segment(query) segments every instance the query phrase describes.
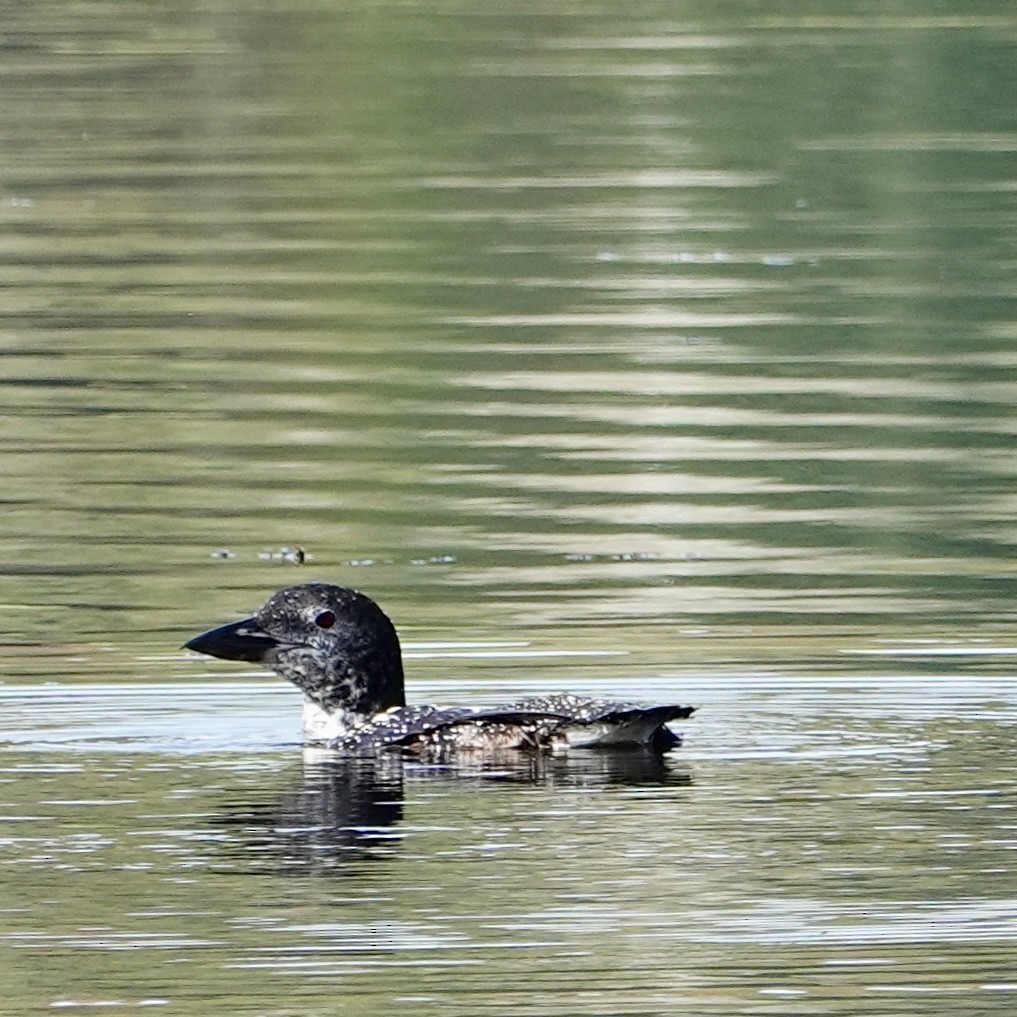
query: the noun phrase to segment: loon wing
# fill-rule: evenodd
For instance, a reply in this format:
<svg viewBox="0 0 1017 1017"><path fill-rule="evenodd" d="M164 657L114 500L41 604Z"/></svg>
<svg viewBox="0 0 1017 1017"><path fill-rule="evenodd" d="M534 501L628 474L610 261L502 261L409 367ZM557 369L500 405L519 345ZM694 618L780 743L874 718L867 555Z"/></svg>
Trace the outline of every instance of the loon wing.
<svg viewBox="0 0 1017 1017"><path fill-rule="evenodd" d="M671 704L644 704L586 697L563 693L528 698L511 705L516 709L534 713L538 712L559 716L579 724L617 720L621 721L641 717L661 723L689 717L694 711L694 707Z"/></svg>
<svg viewBox="0 0 1017 1017"><path fill-rule="evenodd" d="M401 748L414 751L426 748L479 750L496 749L642 745L660 753L680 743L681 738L665 726L670 720L690 717L693 707L673 705L642 705L567 695L553 695L532 698L492 708L413 706L392 709L372 718L369 722L329 742L331 748L355 753L386 748Z"/></svg>

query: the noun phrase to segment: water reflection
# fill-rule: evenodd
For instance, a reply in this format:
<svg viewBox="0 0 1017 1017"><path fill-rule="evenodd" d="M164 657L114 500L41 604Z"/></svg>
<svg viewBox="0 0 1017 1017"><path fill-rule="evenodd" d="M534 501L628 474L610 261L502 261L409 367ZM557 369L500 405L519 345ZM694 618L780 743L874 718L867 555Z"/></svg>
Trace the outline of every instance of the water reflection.
<svg viewBox="0 0 1017 1017"><path fill-rule="evenodd" d="M452 799L477 787L487 787L493 795L499 787L543 789L551 797L568 790L596 791L616 787L678 787L692 785L690 770L665 756L639 750L577 752L562 757L520 752L488 753L438 765L424 765L393 753L361 758L341 758L322 750L306 749L301 764L279 779L285 790L250 788L234 793L209 820L212 826L229 832L228 839L215 838L215 865L237 872L329 874L349 873L351 863L379 862L391 857L402 839L407 800L422 794ZM436 822L423 806L416 822Z"/></svg>
<svg viewBox="0 0 1017 1017"><path fill-rule="evenodd" d="M225 802L220 813L211 819L212 824L229 830L232 836L218 848L232 866L243 871L282 872L297 870L306 873L340 871L350 861L384 857L387 847L400 836L395 828L404 815L404 778L402 761L396 756L380 756L375 758L334 760L308 758L287 782L287 790L262 793L255 790Z"/></svg>
<svg viewBox="0 0 1017 1017"><path fill-rule="evenodd" d="M7 1013L159 1006L181 1017L231 1013L520 1014L1000 1014L1015 1011L1013 683L1015 396L1013 72L1017 21L997 0L916 4L568 4L292 0L285 4L85 4L57 1L8 6L0 47L0 365L2 710L0 998ZM641 697L669 680L703 707L681 753L648 772L631 756L501 765L469 772L299 762L299 702L266 678L196 670L174 650L203 620L253 608L292 565L258 552L303 545L316 578L353 582L379 596L413 640L525 645L530 657L417 654L411 680L418 700L463 702L550 687ZM357 871L357 879L286 878Z"/></svg>

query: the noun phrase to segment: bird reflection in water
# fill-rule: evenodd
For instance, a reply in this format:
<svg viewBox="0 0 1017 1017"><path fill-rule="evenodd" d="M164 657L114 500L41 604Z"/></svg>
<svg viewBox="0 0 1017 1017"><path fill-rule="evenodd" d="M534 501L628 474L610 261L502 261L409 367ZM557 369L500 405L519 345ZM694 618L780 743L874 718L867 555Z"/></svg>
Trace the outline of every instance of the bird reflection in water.
<svg viewBox="0 0 1017 1017"><path fill-rule="evenodd" d="M548 792L618 787L681 787L693 783L687 768L675 766L663 755L638 750L605 752L593 750L564 757L507 751L494 757L488 752L473 760L458 753L450 762L428 765L388 752L369 757L340 757L323 750L305 749L299 770L279 775L288 787L248 791L225 804L212 822L230 833L217 843L217 859L232 871L339 875L394 855L407 831L402 828L408 799L419 819L428 820L426 803L413 800L416 792L441 790L451 799L462 789L523 787L542 788Z"/></svg>
<svg viewBox="0 0 1017 1017"><path fill-rule="evenodd" d="M232 836L218 844L218 854L234 867L247 871L323 872L338 871L351 862L385 858L400 837L397 829L404 812L404 764L398 756L330 759L308 753L296 773L283 773L284 789L252 789L225 804L213 823L229 830Z"/></svg>

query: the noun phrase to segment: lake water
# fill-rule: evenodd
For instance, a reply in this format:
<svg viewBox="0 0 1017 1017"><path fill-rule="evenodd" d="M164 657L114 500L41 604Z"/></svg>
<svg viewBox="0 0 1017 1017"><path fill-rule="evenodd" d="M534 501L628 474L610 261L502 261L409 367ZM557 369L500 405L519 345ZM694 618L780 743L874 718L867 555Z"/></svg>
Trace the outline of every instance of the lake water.
<svg viewBox="0 0 1017 1017"><path fill-rule="evenodd" d="M12 6L0 31L0 627L0 1012L364 1015L1012 1014L1017 997L1015 520L1017 516L1017 308L1015 304L1017 15L1004 3L699 3L359 2L51 3ZM658 761L627 754L497 759L450 768L340 760L299 748L300 697L272 676L178 650L192 634L257 607L274 588L315 577L361 587L386 607L406 641L410 700L466 704L556 689L696 704L683 748ZM297 544L309 558L298 567L280 555Z"/></svg>

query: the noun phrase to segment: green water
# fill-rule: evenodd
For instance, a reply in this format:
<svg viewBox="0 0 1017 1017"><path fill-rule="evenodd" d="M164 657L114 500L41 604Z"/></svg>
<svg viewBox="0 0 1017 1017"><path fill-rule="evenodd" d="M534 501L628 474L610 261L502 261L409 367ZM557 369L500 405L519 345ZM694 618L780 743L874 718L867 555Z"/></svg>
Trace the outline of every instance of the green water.
<svg viewBox="0 0 1017 1017"><path fill-rule="evenodd" d="M1017 328L1013 291L1016 17L1003 3L606 3L151 3L7 5L0 49L0 1011L312 1014L1004 1014L1014 1007L1014 647ZM256 607L272 589L313 577L359 586L381 601L404 635L411 701L490 702L549 688L696 703L683 748L656 768L625 760L507 761L450 773L302 758L297 695L253 670L196 659L176 649L193 633ZM299 543L310 559L294 567L277 553Z"/></svg>

